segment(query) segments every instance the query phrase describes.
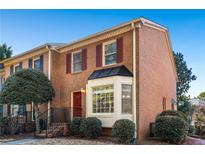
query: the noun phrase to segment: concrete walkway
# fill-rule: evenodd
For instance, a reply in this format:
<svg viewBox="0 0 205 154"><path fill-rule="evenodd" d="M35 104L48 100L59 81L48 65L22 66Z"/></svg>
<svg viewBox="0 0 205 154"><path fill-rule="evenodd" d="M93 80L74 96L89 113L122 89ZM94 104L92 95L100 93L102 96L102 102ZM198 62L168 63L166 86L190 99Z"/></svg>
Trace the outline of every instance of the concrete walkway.
<svg viewBox="0 0 205 154"><path fill-rule="evenodd" d="M1 142L0 145L23 145L29 142L34 142L32 141L38 140L33 137L28 137L30 138L20 139L19 139L11 141Z"/></svg>
<svg viewBox="0 0 205 154"><path fill-rule="evenodd" d="M112 142L111 141L99 139L97 140L89 140L78 138L66 137L68 138L57 138L43 139L39 139L32 137L27 137L25 138L13 140L8 141L0 142L0 145L38 145L60 145L93 145L100 144L100 145L104 144L108 145L109 144L117 144ZM184 141L183 145L205 145L205 140L191 137L187 137L185 143ZM143 142L142 141L140 145L166 145L168 144L157 140L147 140Z"/></svg>
<svg viewBox="0 0 205 154"><path fill-rule="evenodd" d="M191 137L187 137L186 141L182 144L187 145L205 145L205 140L204 139L200 139Z"/></svg>

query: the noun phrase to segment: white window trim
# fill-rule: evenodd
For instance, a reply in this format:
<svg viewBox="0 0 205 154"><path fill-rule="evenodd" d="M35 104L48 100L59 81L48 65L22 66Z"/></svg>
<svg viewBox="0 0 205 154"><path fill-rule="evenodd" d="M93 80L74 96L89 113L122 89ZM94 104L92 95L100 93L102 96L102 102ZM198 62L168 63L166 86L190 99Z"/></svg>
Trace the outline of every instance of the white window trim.
<svg viewBox="0 0 205 154"><path fill-rule="evenodd" d="M133 113L133 85L132 84L122 83L121 84L121 114L126 115L132 115ZM131 87L131 109L132 107L131 113L123 113L122 110L122 92L123 94L122 89L123 84L124 85L130 85Z"/></svg>
<svg viewBox="0 0 205 154"><path fill-rule="evenodd" d="M41 59L39 58L41 57L36 57L38 58L34 58L32 61L32 68L35 69L34 66L34 62Z"/></svg>
<svg viewBox="0 0 205 154"><path fill-rule="evenodd" d="M102 126L105 127L112 127L115 121L119 119L128 119L134 121L134 114L122 114L121 111L121 84L132 84L133 80L133 78L131 77L117 76L113 76L111 77L103 78L92 80L88 80L88 82L86 86L86 117L95 117L99 118L102 122ZM113 84L114 86L114 113L113 113L93 114L92 109L92 87L107 85L110 85L108 84ZM134 105L134 103L131 104ZM133 106L132 109L134 108Z"/></svg>
<svg viewBox="0 0 205 154"><path fill-rule="evenodd" d="M81 70L79 71L74 72L73 66L74 68L73 62L73 58L74 54L79 53L81 52L81 56L82 56L82 50L78 50L71 53L71 73L73 74L82 72L82 67L81 65ZM83 57L80 58L82 58L81 62L83 59Z"/></svg>
<svg viewBox="0 0 205 154"><path fill-rule="evenodd" d="M113 43L117 43L117 40L115 39L113 40L111 40L103 43L103 50L102 48L103 52L102 60L103 62L103 66L111 66L116 64L117 63L117 59L116 58L116 62L112 64L105 64L105 45L107 45ZM117 50L116 53L117 55Z"/></svg>
<svg viewBox="0 0 205 154"><path fill-rule="evenodd" d="M10 112L12 117L16 116L13 111L12 109L15 107L18 113L19 109L19 105L15 104L11 104Z"/></svg>
<svg viewBox="0 0 205 154"><path fill-rule="evenodd" d="M14 114L12 110L14 106L15 107L17 108L17 113L19 109L19 106L15 104L11 104L10 112L13 118L13 116L17 116L15 115ZM14 68L19 67L19 63L17 64L15 64L13 68L13 71L15 74L16 70L16 69Z"/></svg>
<svg viewBox="0 0 205 154"><path fill-rule="evenodd" d="M16 72L15 69L17 67L19 67L19 64L15 64L14 67L13 73L14 72L15 73Z"/></svg>

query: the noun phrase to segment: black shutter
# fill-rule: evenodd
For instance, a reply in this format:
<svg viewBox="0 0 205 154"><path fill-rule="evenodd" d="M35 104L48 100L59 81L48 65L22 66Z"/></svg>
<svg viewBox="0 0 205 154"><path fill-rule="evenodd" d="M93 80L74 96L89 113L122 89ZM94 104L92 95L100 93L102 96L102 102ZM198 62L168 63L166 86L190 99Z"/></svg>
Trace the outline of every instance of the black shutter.
<svg viewBox="0 0 205 154"><path fill-rule="evenodd" d="M121 37L117 39L117 63L119 63L123 61L123 37Z"/></svg>
<svg viewBox="0 0 205 154"><path fill-rule="evenodd" d="M33 60L31 58L28 60L29 68L30 69L32 69L33 65L32 67L33 63Z"/></svg>
<svg viewBox="0 0 205 154"><path fill-rule="evenodd" d="M98 44L96 47L96 67L101 67L102 65L102 44Z"/></svg>
<svg viewBox="0 0 205 154"><path fill-rule="evenodd" d="M10 68L10 76L13 75L13 65L11 65Z"/></svg>
<svg viewBox="0 0 205 154"><path fill-rule="evenodd" d="M43 73L43 66L44 68L43 59L43 55L41 55L40 58L40 69Z"/></svg>
<svg viewBox="0 0 205 154"><path fill-rule="evenodd" d="M71 53L67 53L66 56L66 72L67 74L71 73Z"/></svg>
<svg viewBox="0 0 205 154"><path fill-rule="evenodd" d="M86 48L82 50L82 70L86 70L87 68L87 48Z"/></svg>

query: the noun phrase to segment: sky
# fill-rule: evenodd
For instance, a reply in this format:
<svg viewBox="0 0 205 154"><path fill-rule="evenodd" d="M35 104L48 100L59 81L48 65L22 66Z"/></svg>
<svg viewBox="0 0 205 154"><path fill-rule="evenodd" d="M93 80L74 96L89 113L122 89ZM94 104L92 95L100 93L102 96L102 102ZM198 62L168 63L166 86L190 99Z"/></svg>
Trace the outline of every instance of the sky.
<svg viewBox="0 0 205 154"><path fill-rule="evenodd" d="M167 27L168 27L172 45L174 52L182 52L189 68L192 68L193 74L197 76L197 80L191 83L191 87L188 93L191 97L197 96L200 92L205 91L205 10L0 10L0 44L5 43L10 46L12 46L14 56L48 42L51 43L68 43L106 29L139 17L144 17Z"/></svg>

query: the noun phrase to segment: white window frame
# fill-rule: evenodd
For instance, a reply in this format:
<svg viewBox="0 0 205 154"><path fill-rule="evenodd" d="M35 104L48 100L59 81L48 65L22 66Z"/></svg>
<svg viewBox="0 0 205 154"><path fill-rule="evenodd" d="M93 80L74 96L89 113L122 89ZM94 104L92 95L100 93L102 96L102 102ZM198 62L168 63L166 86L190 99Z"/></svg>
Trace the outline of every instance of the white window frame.
<svg viewBox="0 0 205 154"><path fill-rule="evenodd" d="M83 59L82 54L82 50L78 50L71 53L71 71L73 74L82 72L82 63ZM79 53L81 52L81 70L79 71L74 72L74 66L73 64L74 60L73 62L74 54Z"/></svg>
<svg viewBox="0 0 205 154"><path fill-rule="evenodd" d="M117 43L117 40L115 39L113 40L111 40L103 43L103 54L102 58L103 62L103 66L108 66L115 65L117 63L117 59L116 58L116 62L111 64L105 64L105 46L109 44L113 43ZM116 53L117 55L117 50ZM117 45L118 44L116 44L116 45Z"/></svg>
<svg viewBox="0 0 205 154"><path fill-rule="evenodd" d="M121 114L130 115L134 114L133 113L133 85L132 84L122 83L121 86ZM122 99L123 93L123 85L127 85L131 86L131 113L128 113L122 112L123 106L123 97Z"/></svg>
<svg viewBox="0 0 205 154"><path fill-rule="evenodd" d="M86 86L86 117L95 117L99 118L102 122L102 127L112 127L115 121L119 119L128 119L134 121L134 115L132 111L132 114L122 114L121 111L121 84L133 84L133 77L115 76L111 76L113 77L101 78L92 80L88 80L88 82ZM92 90L93 87L108 85L109 85L112 84L114 85L114 112L112 113L93 113L92 100L93 93ZM134 109L134 104L132 101L132 109Z"/></svg>
<svg viewBox="0 0 205 154"><path fill-rule="evenodd" d="M18 113L19 107L19 106L15 104L11 104L10 112L12 117L16 116L13 111L12 109L15 108L16 108L16 109ZM13 68L13 71L15 74L16 70L16 69L14 68L19 67L19 63L17 64L15 64Z"/></svg>
<svg viewBox="0 0 205 154"><path fill-rule="evenodd" d="M18 64L14 65L14 69L13 71L15 74L16 70L15 68L20 66L21 65Z"/></svg>
<svg viewBox="0 0 205 154"><path fill-rule="evenodd" d="M35 63L35 61L40 60L40 57L36 57L38 58L34 58L32 62L32 68L35 69L34 65Z"/></svg>
<svg viewBox="0 0 205 154"><path fill-rule="evenodd" d="M11 104L10 112L12 117L15 117L18 113L19 109L19 105L13 104ZM14 111L13 113L13 110L11 109L16 108L17 113L16 115Z"/></svg>

